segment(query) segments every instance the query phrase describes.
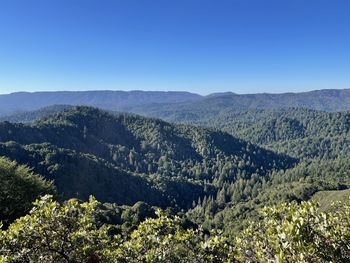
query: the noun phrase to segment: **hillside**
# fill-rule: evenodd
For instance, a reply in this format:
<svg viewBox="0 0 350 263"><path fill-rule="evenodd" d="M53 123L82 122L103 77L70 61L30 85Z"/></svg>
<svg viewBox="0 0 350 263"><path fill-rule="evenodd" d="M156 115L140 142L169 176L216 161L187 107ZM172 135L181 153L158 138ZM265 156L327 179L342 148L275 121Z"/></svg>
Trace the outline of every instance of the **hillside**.
<svg viewBox="0 0 350 263"><path fill-rule="evenodd" d="M302 161L292 168L285 170L275 170L263 177L252 178L248 180L239 180L222 188L219 195L225 196L224 200L227 204L220 209L214 209L221 202L222 198L204 200L195 207L187 212L188 217L193 221L198 222L206 228L210 229L223 228L229 234L234 236L241 231L244 226L254 219L258 219L259 210L266 206L283 202L290 202L294 201L299 202L311 199L319 192L334 190L340 190L349 189L350 185L350 161L348 157L331 160L324 160L315 159L311 161ZM319 200L322 205L327 203L327 199L323 200L321 195Z"/></svg>
<svg viewBox="0 0 350 263"><path fill-rule="evenodd" d="M259 109L241 110L229 109L221 112L217 115L209 118L205 117L190 121L192 115L190 113L175 120L179 123L190 123L194 125L204 126L222 130L236 137L271 150L298 158L308 159L317 158L323 158L332 159L350 154L350 112L327 112L301 108L284 108L280 109ZM12 122L31 122L45 116L68 109L73 106L56 105L29 112L14 114L0 119Z"/></svg>
<svg viewBox="0 0 350 263"><path fill-rule="evenodd" d="M331 205L337 202L346 202L350 197L350 189L345 189L347 190L326 191L321 191L316 193L312 198L312 199L320 205L320 210L323 211L332 211L333 209L337 207Z"/></svg>
<svg viewBox="0 0 350 263"><path fill-rule="evenodd" d="M273 169L285 169L296 163L292 158L276 154L235 138L224 132L185 125L173 125L160 120L122 114L114 115L97 109L85 107L76 107L42 119L31 124L10 123L6 122L0 123L0 154L33 167L35 172L55 181L58 191L66 198L75 196L84 199L90 194L96 195L101 201L116 202L120 204L131 204L140 200L164 207L170 206L187 208L200 197L207 195L215 195L217 190L225 183L233 182L238 178L248 178L257 173L262 176Z"/></svg>
<svg viewBox="0 0 350 263"><path fill-rule="evenodd" d="M206 120L201 120L193 123L210 127L214 127L227 132L239 138L246 140L277 152L287 154L297 158L329 158L333 159L342 156L348 156L350 153L350 112L327 112L298 108L286 108L288 109L258 110L232 110L226 111L213 118Z"/></svg>

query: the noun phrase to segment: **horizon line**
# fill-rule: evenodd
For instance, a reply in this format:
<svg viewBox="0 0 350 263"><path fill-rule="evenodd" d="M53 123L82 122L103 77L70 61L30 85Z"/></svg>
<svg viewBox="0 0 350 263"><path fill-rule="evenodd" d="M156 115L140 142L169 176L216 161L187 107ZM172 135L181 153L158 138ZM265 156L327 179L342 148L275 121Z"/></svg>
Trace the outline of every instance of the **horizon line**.
<svg viewBox="0 0 350 263"><path fill-rule="evenodd" d="M38 93L57 93L61 92L69 93L73 93L96 92L123 92L127 93L138 92L152 93L150 92L167 93L189 93L194 95L198 95L204 97L217 94L222 94L243 95L266 94L274 95L283 94L299 94L320 91L324 91L337 90L341 91L350 90L350 86L349 88L328 88L314 89L305 91L295 92L297 91L277 92L267 92L237 93L233 91L223 91L215 92L204 94L193 92L186 90L144 90L140 89L126 90L98 89L76 90L55 90L49 91L51 90L37 91L16 91L8 93L0 93L0 96L2 96L23 93L27 93L31 94Z"/></svg>

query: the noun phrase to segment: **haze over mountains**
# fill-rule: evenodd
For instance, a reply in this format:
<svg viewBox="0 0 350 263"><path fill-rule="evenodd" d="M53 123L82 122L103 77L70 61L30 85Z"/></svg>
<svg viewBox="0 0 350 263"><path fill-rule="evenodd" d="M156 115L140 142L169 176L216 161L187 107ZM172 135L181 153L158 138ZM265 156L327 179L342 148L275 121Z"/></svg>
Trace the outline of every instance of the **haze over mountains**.
<svg viewBox="0 0 350 263"><path fill-rule="evenodd" d="M187 92L160 92L156 91L152 92L138 91L72 91L58 91L56 92L35 92L31 93L27 92L20 92L4 95L0 95L0 114L18 111L22 111L35 110L44 107L57 104L76 105L82 105L98 107L111 110L125 111L134 106L144 104L159 103L172 103L197 100L202 97L199 95Z"/></svg>
<svg viewBox="0 0 350 263"><path fill-rule="evenodd" d="M184 111L196 115L199 110L201 115L204 109L212 114L216 114L221 111L231 108L236 109L267 109L293 107L298 107L328 111L340 111L350 109L350 89L336 90L329 89L298 93L267 94L269 93L253 94L217 93L206 96L203 96L188 92L135 91L90 91L68 92L35 92L33 93L23 92L0 95L0 115L7 115L17 112L30 111L57 104L93 106L108 110L141 113L145 115L168 117L170 111L172 115L180 114Z"/></svg>

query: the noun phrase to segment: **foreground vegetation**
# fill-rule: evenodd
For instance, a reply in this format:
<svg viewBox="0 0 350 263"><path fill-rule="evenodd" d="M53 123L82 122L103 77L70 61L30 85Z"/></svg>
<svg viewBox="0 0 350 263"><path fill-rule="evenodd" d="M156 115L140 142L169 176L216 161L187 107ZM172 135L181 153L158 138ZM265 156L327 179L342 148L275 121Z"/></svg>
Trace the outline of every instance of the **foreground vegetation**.
<svg viewBox="0 0 350 263"><path fill-rule="evenodd" d="M92 196L87 203L75 199L65 201L58 201L59 196L45 195L34 202L34 206L24 201L47 192L57 193L52 183L33 173L25 166L18 166L15 162L2 158L0 162L0 174L4 186L0 189L2 194L1 211L8 211L2 214L2 219L5 223L0 228L0 262L206 262L348 262L350 258L350 198L342 203L336 203L326 212L321 212L315 201L283 203L272 206L263 206L255 220L249 222L240 233L229 234L218 229L207 230L200 224L195 224L187 219L185 215L172 215L171 211L162 211L139 201L133 207L119 206L100 203ZM21 216L12 222L14 215ZM230 224L226 224L226 230L231 228ZM346 195L346 190L341 196Z"/></svg>
<svg viewBox="0 0 350 263"><path fill-rule="evenodd" d="M97 207L99 203L91 196L89 202L80 203L75 199L68 200L63 205L53 200L52 196L45 196L35 202L33 208L29 214L16 220L7 230L0 231L0 253L2 262L267 262L271 261L280 262L348 262L350 258L350 200L345 203L338 203L335 212L319 213L316 204L312 202L303 202L299 205L295 203L278 205L262 209L259 222L253 222L239 235L234 238L229 238L219 232L205 233L201 227L195 228L184 228L179 217L169 217L158 210L156 219L147 219L138 225L136 229L123 235L113 235L113 225L105 224L99 227L96 223Z"/></svg>

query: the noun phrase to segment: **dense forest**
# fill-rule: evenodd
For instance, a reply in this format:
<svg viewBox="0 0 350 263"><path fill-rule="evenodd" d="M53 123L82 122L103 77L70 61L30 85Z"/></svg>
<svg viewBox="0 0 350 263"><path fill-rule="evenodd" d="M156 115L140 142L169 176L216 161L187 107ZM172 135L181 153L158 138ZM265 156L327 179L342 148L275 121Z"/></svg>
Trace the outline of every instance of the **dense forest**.
<svg viewBox="0 0 350 263"><path fill-rule="evenodd" d="M238 178L247 179L264 175L275 169L285 169L290 167L297 161L287 156L280 155L235 138L224 132L185 125L173 125L157 119L151 119L125 114L113 115L97 109L82 107L78 107L40 120L30 125L5 123L0 124L0 153L20 163L29 165L36 172L55 182L59 191L65 198L74 197L85 199L92 193L101 201L128 204L141 200L163 207L172 206L187 209L191 207L193 202L207 195L214 196L223 185L235 182Z"/></svg>
<svg viewBox="0 0 350 263"><path fill-rule="evenodd" d="M0 190L0 219L2 226L0 233L0 254L4 262L241 262L258 262L272 260L278 262L345 262L350 259L349 236L349 215L348 190L350 186L350 112L328 112L299 108L267 109L247 109L225 108L216 115L206 113L204 106L200 115L182 108L168 116L153 112L152 116L165 118L178 124L173 124L160 119L143 117L134 114L109 112L91 107L58 105L37 111L15 114L0 123L0 175L2 183ZM323 201L326 196L335 201L344 200L332 206Z"/></svg>
<svg viewBox="0 0 350 263"><path fill-rule="evenodd" d="M235 136L279 153L283 153L296 158L308 159L319 158L332 159L343 156L349 156L350 112L327 112L298 108L287 108L289 109L267 110L251 110L239 111L233 110L227 111L211 119L195 121L191 123L218 128L225 131Z"/></svg>

